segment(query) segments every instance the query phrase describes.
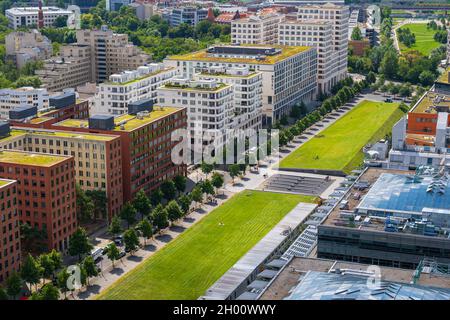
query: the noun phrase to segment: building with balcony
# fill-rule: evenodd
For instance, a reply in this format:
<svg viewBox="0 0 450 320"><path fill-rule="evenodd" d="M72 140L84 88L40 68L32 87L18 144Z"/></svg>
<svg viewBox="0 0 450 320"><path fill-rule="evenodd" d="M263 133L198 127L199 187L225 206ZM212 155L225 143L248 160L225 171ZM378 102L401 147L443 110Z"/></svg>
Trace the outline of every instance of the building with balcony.
<svg viewBox="0 0 450 320"><path fill-rule="evenodd" d="M92 110L92 114L105 114L120 115L128 113L128 104L134 102L141 100L148 100L154 103L157 101L157 93L156 89L165 83L176 74L176 69L172 67L166 67L161 63L153 63L146 66L141 66L135 70L131 71L125 71L119 74L114 74L109 77L109 81L104 82L98 85L97 92L94 99L94 104Z"/></svg>
<svg viewBox="0 0 450 320"><path fill-rule="evenodd" d="M17 107L21 107L25 106L30 107L35 107L37 111L41 111L49 107L49 94L45 88L40 88L36 89L32 87L21 87L23 88L11 89L0 89L0 119L9 119L9 112Z"/></svg>
<svg viewBox="0 0 450 320"><path fill-rule="evenodd" d="M234 44L265 44L269 45L278 43L278 25L284 17L283 14L276 12L272 12L268 13L262 13L239 19L233 20L231 23L231 42Z"/></svg>
<svg viewBox="0 0 450 320"><path fill-rule="evenodd" d="M217 45L204 50L182 55L168 57L164 62L168 66L176 67L182 78L192 79L196 74L213 67L222 67L227 69L235 67L239 68L245 67L252 71L261 72L263 79L262 97L263 101L263 124L269 124L274 123L284 115L288 115L293 105L301 101L308 102L314 98L317 86L317 52L315 48L294 46L266 45Z"/></svg>

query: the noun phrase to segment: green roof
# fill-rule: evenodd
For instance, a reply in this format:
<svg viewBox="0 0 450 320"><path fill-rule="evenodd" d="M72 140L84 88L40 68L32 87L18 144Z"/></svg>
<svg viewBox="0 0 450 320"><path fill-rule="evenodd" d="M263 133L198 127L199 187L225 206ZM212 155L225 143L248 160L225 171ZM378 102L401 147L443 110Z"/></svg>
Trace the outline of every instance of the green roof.
<svg viewBox="0 0 450 320"><path fill-rule="evenodd" d="M135 129L145 125L153 122L163 117L167 116L180 110L180 108L170 107L163 107L163 108L155 106L148 116L138 119L135 115L131 115L127 114L114 118L116 126L112 131L131 131ZM88 120L69 119L55 124L55 126L71 127L76 128L88 128ZM122 122L126 122L122 125L124 126L124 130L121 129L119 125Z"/></svg>
<svg viewBox="0 0 450 320"><path fill-rule="evenodd" d="M127 85L147 78L161 73L167 71L174 69L174 67L169 67L161 70L160 70L150 73L138 78L130 80L126 82L121 83L121 82L106 81L102 83L109 85Z"/></svg>
<svg viewBox="0 0 450 320"><path fill-rule="evenodd" d="M0 151L0 163L8 163L24 165L48 167L63 161L70 157L68 156L61 156L46 154L29 152L15 151L9 151L2 150L4 151Z"/></svg>
<svg viewBox="0 0 450 320"><path fill-rule="evenodd" d="M449 84L449 79L450 67L448 67L439 77L437 81L443 83Z"/></svg>
<svg viewBox="0 0 450 320"><path fill-rule="evenodd" d="M55 137L67 138L80 139L86 140L101 141L109 141L114 139L118 137L113 135L91 134L86 134L77 132L55 131L38 131L34 130L33 132L29 132L30 134L35 135L39 135Z"/></svg>
<svg viewBox="0 0 450 320"><path fill-rule="evenodd" d="M212 56L206 52L206 49L191 53L181 55L177 55L169 56L168 60L195 61L225 62L226 63L238 63L265 64L274 64L295 55L306 51L312 48L311 47L303 46L292 46L270 45L242 45L240 46L257 47L270 47L282 49L282 51L280 54L276 54L272 56L266 56L263 60L240 58L236 58L216 57Z"/></svg>
<svg viewBox="0 0 450 320"><path fill-rule="evenodd" d="M2 137L0 138L0 142L2 142L2 143L17 137L21 136L25 136L26 133L24 131L20 130L15 130L13 129L9 132L11 133L7 136Z"/></svg>
<svg viewBox="0 0 450 320"><path fill-rule="evenodd" d="M0 179L0 187L2 187L9 184L13 182L14 181L4 179Z"/></svg>
<svg viewBox="0 0 450 320"><path fill-rule="evenodd" d="M179 89L193 91L200 91L215 92L227 87L231 87L232 86L224 83L217 83L217 86L213 88L202 87L200 86L195 86L191 87L187 85L177 85L170 83L172 82L168 82L161 86L161 88L168 89Z"/></svg>

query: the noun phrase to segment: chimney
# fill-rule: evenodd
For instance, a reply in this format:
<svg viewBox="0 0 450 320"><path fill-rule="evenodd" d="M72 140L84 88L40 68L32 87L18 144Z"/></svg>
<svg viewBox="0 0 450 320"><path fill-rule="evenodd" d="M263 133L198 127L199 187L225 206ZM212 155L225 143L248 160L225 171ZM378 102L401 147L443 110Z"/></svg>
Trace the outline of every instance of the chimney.
<svg viewBox="0 0 450 320"><path fill-rule="evenodd" d="M209 7L208 9L207 20L213 23L215 20L215 18L212 7Z"/></svg>
<svg viewBox="0 0 450 320"><path fill-rule="evenodd" d="M38 4L39 8L38 13L38 29L42 29L44 26L44 18L42 6L42 0L39 0Z"/></svg>

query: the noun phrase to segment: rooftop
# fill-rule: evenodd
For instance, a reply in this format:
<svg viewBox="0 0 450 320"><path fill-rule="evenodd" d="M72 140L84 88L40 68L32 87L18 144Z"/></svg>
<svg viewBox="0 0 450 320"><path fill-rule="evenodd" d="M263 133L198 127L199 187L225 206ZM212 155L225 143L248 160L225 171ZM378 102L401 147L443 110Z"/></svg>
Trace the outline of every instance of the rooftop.
<svg viewBox="0 0 450 320"><path fill-rule="evenodd" d="M291 289L297 286L300 280L304 279L309 271L324 273L336 274L336 270L347 271L357 271L368 272L369 265L351 262L330 260L317 258L295 257L287 263L274 279L268 288L262 294L260 300L280 300L286 298L289 294ZM381 280L387 282L393 282L405 284L409 284L413 279L415 271L406 269L379 266L380 270ZM415 283L420 286L428 286L444 288L450 288L450 278L429 273L421 272ZM321 286L316 286L319 290Z"/></svg>
<svg viewBox="0 0 450 320"><path fill-rule="evenodd" d="M116 117L114 120L116 126L113 131L131 131L135 129L150 123L174 113L180 110L180 108L170 107L157 107L155 106L148 116L144 116L142 119L138 119L137 116L127 114ZM72 119L68 119L61 122L54 124L54 126L58 126L78 128L88 128L88 120ZM123 125L123 130L121 128L121 122Z"/></svg>
<svg viewBox="0 0 450 320"><path fill-rule="evenodd" d="M309 271L303 278L301 282L296 286L286 300L450 300L450 289L439 288L387 281L382 281L371 286L366 285L369 279L367 275L363 275L348 273L330 273L313 271Z"/></svg>
<svg viewBox="0 0 450 320"><path fill-rule="evenodd" d="M22 133L25 134L29 133L29 134L55 137L86 140L99 141L109 141L113 140L118 137L113 135L95 134L88 134L76 132L63 131L45 130L39 130L33 129L29 130L20 128L22 129L16 129L16 134Z"/></svg>
<svg viewBox="0 0 450 320"><path fill-rule="evenodd" d="M71 157L65 156L54 155L39 153L28 152L18 151L9 151L2 150L4 151L0 151L0 163L7 163L23 165L37 166L48 167L52 166Z"/></svg>
<svg viewBox="0 0 450 320"><path fill-rule="evenodd" d="M39 8L37 6L35 7L18 7L7 9L6 12L10 12L10 13L18 15L33 14L37 14ZM50 12L54 13L58 12L59 13L63 13L72 14L72 11L55 7L47 7L43 6L42 9L44 13L48 13Z"/></svg>
<svg viewBox="0 0 450 320"><path fill-rule="evenodd" d="M444 83L449 84L449 77L450 71L450 67L448 67L440 76L437 81L440 82Z"/></svg>
<svg viewBox="0 0 450 320"><path fill-rule="evenodd" d="M438 94L433 92L427 92L410 112L415 113L423 113L436 114L437 112L435 107L439 107L450 108L450 96L442 94Z"/></svg>
<svg viewBox="0 0 450 320"><path fill-rule="evenodd" d="M206 49L191 53L182 55L176 55L168 57L169 60L194 61L204 61L215 62L236 63L265 64L274 64L279 62L283 60L311 49L311 47L299 46L292 46L270 45L241 45L240 47L247 48L276 48L281 49L281 53L273 55L269 55L265 56L260 59L253 58L231 57L219 57L213 56L208 53Z"/></svg>

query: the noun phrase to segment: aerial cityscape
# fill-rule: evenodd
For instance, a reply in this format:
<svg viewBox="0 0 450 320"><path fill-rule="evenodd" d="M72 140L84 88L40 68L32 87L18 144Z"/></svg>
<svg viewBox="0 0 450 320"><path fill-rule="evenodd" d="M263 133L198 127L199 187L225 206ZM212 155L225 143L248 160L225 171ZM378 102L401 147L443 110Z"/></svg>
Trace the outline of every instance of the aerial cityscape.
<svg viewBox="0 0 450 320"><path fill-rule="evenodd" d="M240 306L233 314L273 314L277 303L305 300L450 300L450 2L446 0L1 0L0 9L0 300L188 300L200 304L215 301L233 301ZM175 308L169 313L205 317L208 310ZM252 304L269 308L250 309Z"/></svg>

